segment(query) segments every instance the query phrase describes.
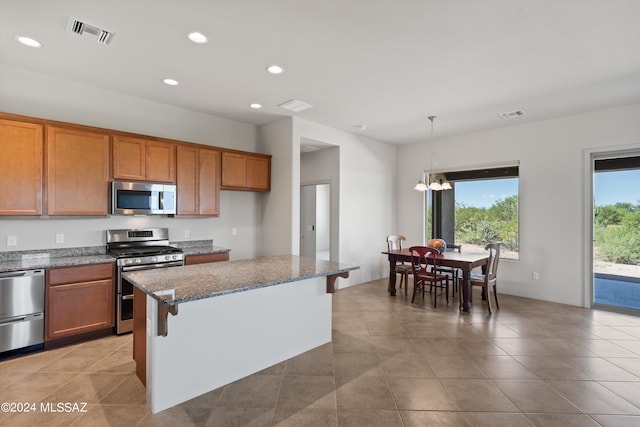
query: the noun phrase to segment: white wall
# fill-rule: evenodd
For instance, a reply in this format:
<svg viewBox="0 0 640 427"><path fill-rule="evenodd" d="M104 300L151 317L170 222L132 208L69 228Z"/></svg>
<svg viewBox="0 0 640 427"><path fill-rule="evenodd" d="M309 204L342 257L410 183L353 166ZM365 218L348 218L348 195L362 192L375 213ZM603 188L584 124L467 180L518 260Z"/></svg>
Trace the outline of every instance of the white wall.
<svg viewBox="0 0 640 427"><path fill-rule="evenodd" d="M588 287L591 279L587 274L591 260L584 255L585 245L592 245L584 231L587 223L586 207L590 202L585 194L585 152L605 147L618 148L640 147L640 104L623 107L446 138L436 138L432 141L440 170L468 169L492 163L519 161L520 239L520 260L501 260L499 272L500 290L505 293L576 305L584 305L588 298ZM405 235L410 243L421 242L421 193L412 189L429 162L428 141L420 143L402 146L398 150L398 207L398 233ZM531 280L533 270L541 273L538 281Z"/></svg>
<svg viewBox="0 0 640 427"><path fill-rule="evenodd" d="M299 199L299 194L294 206L292 187L300 185L297 176L299 172L299 163L292 160L299 158L299 146L297 153L293 153L295 148L291 143L292 121L288 118L260 127L261 145L267 154L272 154L271 173L271 191L264 195L263 201L262 234L262 245L261 252L265 255L299 254L299 240L294 240L292 226L299 227ZM299 236L299 228L295 234Z"/></svg>
<svg viewBox="0 0 640 427"><path fill-rule="evenodd" d="M1 66L0 71L0 111L17 114L86 125L215 146L249 151L264 152L258 144L257 131L255 126L207 114L182 109L94 88L9 67ZM130 228L140 226L169 227L171 241L213 239L216 245L231 248L231 259L245 259L258 255L261 245L262 194L244 192L222 191L220 198L221 212L218 218L185 219L160 217L112 217L64 219L0 219L0 251L105 245L104 230L116 228ZM17 235L18 247L6 247L6 235ZM65 244L55 244L55 233L65 233ZM238 228L238 235L231 236L231 228ZM184 237L184 230L190 230L190 239Z"/></svg>
<svg viewBox="0 0 640 427"><path fill-rule="evenodd" d="M396 147L392 145L294 117L292 144L300 146L301 137L324 142L339 147L339 262L360 265L360 270L352 271L349 279L338 281L337 286L342 287L377 279L388 275L388 264L385 257L379 253L387 248L383 238L396 228L396 209L394 204L396 184ZM299 235L299 225L295 224L294 232ZM293 191L299 193L299 181Z"/></svg>

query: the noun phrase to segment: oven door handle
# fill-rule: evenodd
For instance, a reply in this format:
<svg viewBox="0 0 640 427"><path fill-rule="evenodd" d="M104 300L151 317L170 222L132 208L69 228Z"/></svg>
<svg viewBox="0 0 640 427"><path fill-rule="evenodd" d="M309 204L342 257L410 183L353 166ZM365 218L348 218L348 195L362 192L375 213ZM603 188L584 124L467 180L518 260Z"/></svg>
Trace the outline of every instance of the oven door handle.
<svg viewBox="0 0 640 427"><path fill-rule="evenodd" d="M171 262L165 263L147 264L143 265L127 266L122 267L122 271L123 273L127 272L145 270L149 269L162 268L170 267L183 266L183 261L173 261Z"/></svg>

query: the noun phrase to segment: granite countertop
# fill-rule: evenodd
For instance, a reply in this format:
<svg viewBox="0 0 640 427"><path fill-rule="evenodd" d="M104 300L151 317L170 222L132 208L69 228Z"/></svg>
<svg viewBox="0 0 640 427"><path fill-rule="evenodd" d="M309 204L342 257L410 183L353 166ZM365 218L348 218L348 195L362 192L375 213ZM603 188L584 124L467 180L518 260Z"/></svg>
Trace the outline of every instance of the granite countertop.
<svg viewBox="0 0 640 427"><path fill-rule="evenodd" d="M201 264L187 266L123 273L125 278L141 290L167 305L174 305L180 303L245 291L258 288L299 281L315 277L321 277L359 269L359 266L348 265L327 261L288 255L259 257L254 259Z"/></svg>
<svg viewBox="0 0 640 427"><path fill-rule="evenodd" d="M106 254L104 246L95 246L93 247L65 248L59 249L33 250L6 252L0 253L0 272L8 272L21 270L42 269L96 264L115 263L115 258Z"/></svg>
<svg viewBox="0 0 640 427"><path fill-rule="evenodd" d="M42 269L109 263L115 263L116 259L106 253L106 246L100 246L69 248L58 248L52 249L0 252L0 273L23 270ZM183 250L185 256L201 254L224 253L229 252L230 249L213 245L212 240L193 240L195 241L170 242Z"/></svg>
<svg viewBox="0 0 640 427"><path fill-rule="evenodd" d="M0 272L7 272L23 270L44 269L85 265L111 263L115 263L115 258L109 255L102 255L77 256L69 257L50 257L33 259L10 261L0 262Z"/></svg>
<svg viewBox="0 0 640 427"><path fill-rule="evenodd" d="M202 246L183 246L182 249L185 256L194 255L207 254L222 253L226 253L230 252L230 249L217 246L210 244Z"/></svg>

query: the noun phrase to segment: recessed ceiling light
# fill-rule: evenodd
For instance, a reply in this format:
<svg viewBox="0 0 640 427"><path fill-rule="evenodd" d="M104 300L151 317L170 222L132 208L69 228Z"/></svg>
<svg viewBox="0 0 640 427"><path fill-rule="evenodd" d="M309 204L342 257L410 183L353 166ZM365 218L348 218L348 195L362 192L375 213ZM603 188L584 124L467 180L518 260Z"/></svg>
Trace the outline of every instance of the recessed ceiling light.
<svg viewBox="0 0 640 427"><path fill-rule="evenodd" d="M258 103L253 103L249 105L250 108L255 109L261 109L262 107L262 105Z"/></svg>
<svg viewBox="0 0 640 427"><path fill-rule="evenodd" d="M32 38L24 36L15 36L16 40L21 43L27 46L31 47L38 48L42 47L42 44L36 40Z"/></svg>
<svg viewBox="0 0 640 427"><path fill-rule="evenodd" d="M281 67L277 65L272 65L268 67L267 66L267 71L271 74L276 74L274 75L282 74L284 71L285 70Z"/></svg>
<svg viewBox="0 0 640 427"><path fill-rule="evenodd" d="M162 80L163 83L167 85L174 86L178 85L179 83L177 80L169 78L166 78Z"/></svg>
<svg viewBox="0 0 640 427"><path fill-rule="evenodd" d="M209 39L208 38L207 36L199 32L192 32L187 35L188 39L194 43L199 44L203 44L207 43Z"/></svg>

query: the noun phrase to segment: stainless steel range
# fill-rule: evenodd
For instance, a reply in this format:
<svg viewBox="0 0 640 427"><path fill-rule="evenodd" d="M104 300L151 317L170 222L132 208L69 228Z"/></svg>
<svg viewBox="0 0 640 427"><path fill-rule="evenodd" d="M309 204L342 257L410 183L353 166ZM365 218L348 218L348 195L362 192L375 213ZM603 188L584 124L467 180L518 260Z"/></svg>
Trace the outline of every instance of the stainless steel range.
<svg viewBox="0 0 640 427"><path fill-rule="evenodd" d="M132 271L179 266L184 265L184 255L181 249L169 245L169 234L167 228L149 228L147 229L129 229L107 230L107 252L117 258L116 295L116 333L120 334L132 331L133 325L133 285L122 278L122 273Z"/></svg>

